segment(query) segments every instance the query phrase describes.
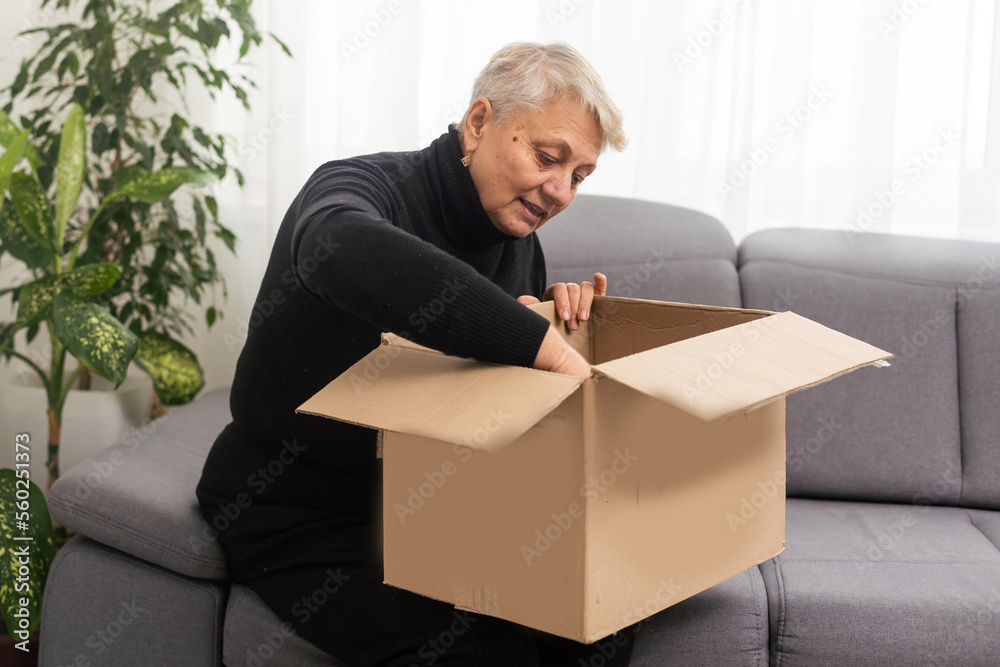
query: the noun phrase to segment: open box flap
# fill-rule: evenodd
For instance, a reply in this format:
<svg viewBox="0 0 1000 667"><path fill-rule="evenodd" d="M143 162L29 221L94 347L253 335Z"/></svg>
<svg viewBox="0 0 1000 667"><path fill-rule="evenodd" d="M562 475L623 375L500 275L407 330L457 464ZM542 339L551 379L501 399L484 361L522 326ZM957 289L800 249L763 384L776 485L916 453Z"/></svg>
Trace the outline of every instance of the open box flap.
<svg viewBox="0 0 1000 667"><path fill-rule="evenodd" d="M485 451L496 451L519 437L575 391L586 379L520 367L495 365L443 354L386 334L382 344L297 408L296 412L323 416L368 427L430 438Z"/></svg>
<svg viewBox="0 0 1000 667"><path fill-rule="evenodd" d="M890 353L790 312L784 312L596 365L597 372L707 421L740 412L863 366L891 357Z"/></svg>

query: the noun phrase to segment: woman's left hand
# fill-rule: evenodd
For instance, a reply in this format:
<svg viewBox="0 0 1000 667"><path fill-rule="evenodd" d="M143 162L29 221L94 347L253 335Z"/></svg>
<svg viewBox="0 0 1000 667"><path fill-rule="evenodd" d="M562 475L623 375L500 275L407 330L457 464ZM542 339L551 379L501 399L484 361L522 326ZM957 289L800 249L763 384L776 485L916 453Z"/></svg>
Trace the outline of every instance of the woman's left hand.
<svg viewBox="0 0 1000 667"><path fill-rule="evenodd" d="M557 283L550 286L543 295L543 300L555 300L556 311L561 319L566 322L571 330L579 329L579 322L588 320L594 296L606 296L607 284L607 277L601 273L594 273L594 283L588 281L581 284L571 283ZM527 305L539 303L539 299L525 294L517 299L521 303Z"/></svg>

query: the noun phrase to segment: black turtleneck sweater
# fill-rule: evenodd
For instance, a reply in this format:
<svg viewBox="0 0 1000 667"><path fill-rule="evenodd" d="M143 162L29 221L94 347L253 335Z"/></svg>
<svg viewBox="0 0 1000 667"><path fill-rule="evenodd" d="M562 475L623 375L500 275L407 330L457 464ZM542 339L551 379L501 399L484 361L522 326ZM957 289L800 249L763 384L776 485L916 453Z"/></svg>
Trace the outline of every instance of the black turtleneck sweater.
<svg viewBox="0 0 1000 667"><path fill-rule="evenodd" d="M329 162L312 174L290 207L280 226L249 324L249 333L235 371L230 401L233 420L218 437L208 457L197 492L205 515L214 516L220 502L246 493L254 505L243 513L258 515L264 507L300 508L299 514L275 513L275 523L316 520L326 512L376 521L381 491L381 467L376 457L375 431L314 416L295 414L294 409L378 345L381 331L390 331L446 353L502 364L531 366L547 329L548 321L515 301L523 293L540 297L545 288L544 257L535 233L519 240L501 233L486 215L467 169L461 165L461 148L454 127L424 150L407 153L385 153Z"/></svg>

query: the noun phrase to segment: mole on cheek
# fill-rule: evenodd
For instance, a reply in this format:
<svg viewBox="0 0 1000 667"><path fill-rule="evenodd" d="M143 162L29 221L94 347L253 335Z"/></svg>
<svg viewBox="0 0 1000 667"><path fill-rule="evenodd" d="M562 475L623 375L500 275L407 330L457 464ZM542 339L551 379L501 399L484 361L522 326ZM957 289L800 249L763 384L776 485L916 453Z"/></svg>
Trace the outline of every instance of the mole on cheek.
<svg viewBox="0 0 1000 667"><path fill-rule="evenodd" d="M517 142L518 140L518 139L515 135L512 140L513 142Z"/></svg>

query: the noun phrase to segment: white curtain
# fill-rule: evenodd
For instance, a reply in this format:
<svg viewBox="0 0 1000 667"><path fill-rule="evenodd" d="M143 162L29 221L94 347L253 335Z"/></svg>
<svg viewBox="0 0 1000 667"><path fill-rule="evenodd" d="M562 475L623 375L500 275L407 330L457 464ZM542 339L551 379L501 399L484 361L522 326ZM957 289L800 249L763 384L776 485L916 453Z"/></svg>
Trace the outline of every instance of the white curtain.
<svg viewBox="0 0 1000 667"><path fill-rule="evenodd" d="M260 26L279 35L295 53L289 60L273 44L256 55L251 73L261 84L249 115L233 100L211 102L197 94L188 99L194 111L235 138L235 160L248 176L245 190L223 183L219 193L224 219L240 237L238 260L229 261L229 299L224 320L193 344L206 366L210 386L228 384L274 235L288 205L307 176L323 161L382 150L410 150L425 146L465 111L474 77L497 48L514 40L568 41L593 63L625 115L630 144L623 154L606 153L581 192L642 198L700 209L723 220L737 241L760 228L792 226L1000 241L1000 11L995 0L726 0L717 1L512 0L502 3L464 0L257 0L254 4Z"/></svg>
<svg viewBox="0 0 1000 667"><path fill-rule="evenodd" d="M465 110L473 78L494 50L511 40L568 40L597 67L625 115L631 145L622 155L606 154L584 191L670 202L699 209L721 218L737 240L758 229L779 226L823 227L1000 241L1000 15L995 0L749 0L642 2L602 0L523 0L503 3L407 0L356 2L321 0L257 0L260 20L288 42L297 56L290 61L272 47L259 62L267 83L242 136L271 139L248 166L254 184L234 202L255 206L272 236L288 201L313 168L325 160L379 150L405 150L424 146ZM241 114L218 107L219 123L232 128ZM265 128L270 121L283 128L272 137Z"/></svg>

